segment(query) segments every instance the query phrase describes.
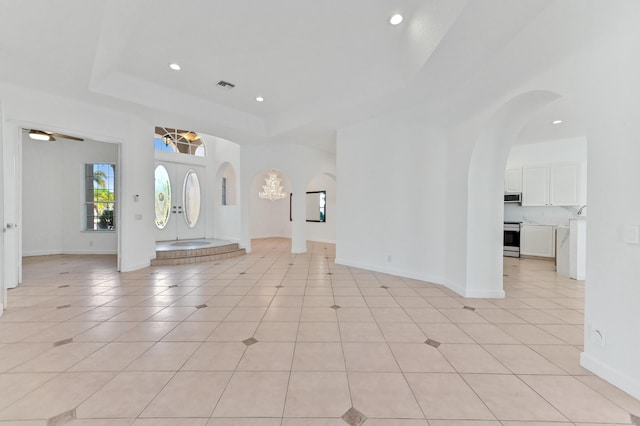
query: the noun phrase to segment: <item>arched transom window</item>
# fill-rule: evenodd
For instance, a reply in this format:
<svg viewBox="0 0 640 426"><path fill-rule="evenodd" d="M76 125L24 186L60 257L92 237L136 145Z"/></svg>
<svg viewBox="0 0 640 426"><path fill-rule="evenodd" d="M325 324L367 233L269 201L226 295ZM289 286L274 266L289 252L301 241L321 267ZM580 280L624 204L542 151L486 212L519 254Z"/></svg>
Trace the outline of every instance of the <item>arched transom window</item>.
<svg viewBox="0 0 640 426"><path fill-rule="evenodd" d="M205 157L205 146L199 134L195 132L177 129L160 127L156 127L154 142L156 151L162 151L180 153L202 157Z"/></svg>

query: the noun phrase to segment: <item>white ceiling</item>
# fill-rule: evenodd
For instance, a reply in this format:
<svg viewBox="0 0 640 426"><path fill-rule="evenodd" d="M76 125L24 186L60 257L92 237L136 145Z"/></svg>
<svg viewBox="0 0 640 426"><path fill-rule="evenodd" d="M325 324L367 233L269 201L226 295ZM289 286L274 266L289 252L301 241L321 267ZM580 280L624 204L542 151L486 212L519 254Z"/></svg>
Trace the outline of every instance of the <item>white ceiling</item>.
<svg viewBox="0 0 640 426"><path fill-rule="evenodd" d="M335 149L335 128L392 110L422 104L432 104L433 121L450 122L471 112L480 104L495 98L502 91L581 41L572 39L562 40L543 58L535 52L546 46L530 46L551 33L565 31L565 26L554 17L580 5L576 2L553 0L135 0L0 0L0 80L143 114L157 125L184 128L220 136L241 143L300 143L331 151ZM399 11L406 19L400 26L390 26L388 18ZM223 90L214 86L219 79L237 84L235 89ZM183 69L177 73L167 67L170 62L179 62ZM263 96L266 102L256 103L255 96ZM523 53L522 46L532 50Z"/></svg>

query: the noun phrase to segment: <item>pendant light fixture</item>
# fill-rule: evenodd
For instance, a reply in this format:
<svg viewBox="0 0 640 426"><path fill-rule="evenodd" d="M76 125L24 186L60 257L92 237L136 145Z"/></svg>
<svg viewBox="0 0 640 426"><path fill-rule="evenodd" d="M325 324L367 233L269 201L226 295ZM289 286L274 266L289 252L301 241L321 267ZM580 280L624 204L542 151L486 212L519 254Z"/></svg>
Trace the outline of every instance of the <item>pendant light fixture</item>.
<svg viewBox="0 0 640 426"><path fill-rule="evenodd" d="M278 176L277 172L272 170L265 179L265 185L262 185L263 191L258 193L259 198L267 199L272 201L281 199L285 198L289 195L283 192L282 193L283 188L280 184L281 180Z"/></svg>

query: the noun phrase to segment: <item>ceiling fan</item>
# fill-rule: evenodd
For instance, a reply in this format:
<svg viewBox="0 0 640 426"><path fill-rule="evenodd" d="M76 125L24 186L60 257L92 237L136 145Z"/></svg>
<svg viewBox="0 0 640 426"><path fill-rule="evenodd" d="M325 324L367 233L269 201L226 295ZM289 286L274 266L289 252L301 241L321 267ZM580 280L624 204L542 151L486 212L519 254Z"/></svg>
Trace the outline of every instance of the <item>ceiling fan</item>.
<svg viewBox="0 0 640 426"><path fill-rule="evenodd" d="M55 137L77 141L84 141L84 139L68 135L58 133L50 132L34 129L28 130L28 134L31 139L43 141L55 141L56 139Z"/></svg>

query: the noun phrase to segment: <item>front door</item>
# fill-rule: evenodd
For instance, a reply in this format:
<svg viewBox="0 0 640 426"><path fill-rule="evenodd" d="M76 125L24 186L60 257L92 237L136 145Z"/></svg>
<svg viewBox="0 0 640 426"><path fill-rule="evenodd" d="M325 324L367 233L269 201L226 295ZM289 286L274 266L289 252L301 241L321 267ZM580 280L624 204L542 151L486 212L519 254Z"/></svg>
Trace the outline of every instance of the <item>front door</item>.
<svg viewBox="0 0 640 426"><path fill-rule="evenodd" d="M202 200L202 189L200 185L204 176L204 167L177 163L157 162L155 172L155 213L156 241L165 241L204 238L205 234L204 215L204 204Z"/></svg>

